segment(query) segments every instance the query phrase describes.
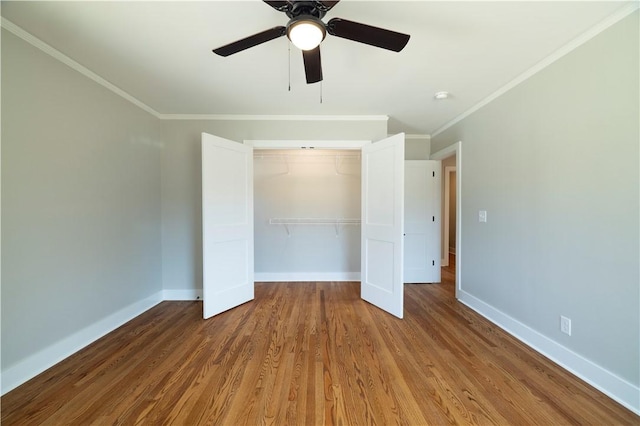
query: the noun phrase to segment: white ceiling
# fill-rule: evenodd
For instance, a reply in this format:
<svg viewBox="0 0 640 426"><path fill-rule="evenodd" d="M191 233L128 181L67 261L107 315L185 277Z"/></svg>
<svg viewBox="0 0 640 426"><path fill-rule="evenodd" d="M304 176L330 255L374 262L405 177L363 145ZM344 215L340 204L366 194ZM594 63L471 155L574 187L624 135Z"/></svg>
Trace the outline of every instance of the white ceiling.
<svg viewBox="0 0 640 426"><path fill-rule="evenodd" d="M76 61L162 114L355 115L388 115L390 133L429 134L482 100L575 38L633 1L530 1L526 2L444 1L364 1L342 0L323 20L339 17L410 34L411 38L403 52L396 53L327 35L321 47L324 78L323 84L305 85L301 53L291 46L291 91L288 90L289 68L288 40L284 37L225 58L212 54L212 49L271 27L286 24L288 17L258 0L245 1L67 2L2 2L2 16ZM454 96L444 101L433 100L434 92L448 90Z"/></svg>

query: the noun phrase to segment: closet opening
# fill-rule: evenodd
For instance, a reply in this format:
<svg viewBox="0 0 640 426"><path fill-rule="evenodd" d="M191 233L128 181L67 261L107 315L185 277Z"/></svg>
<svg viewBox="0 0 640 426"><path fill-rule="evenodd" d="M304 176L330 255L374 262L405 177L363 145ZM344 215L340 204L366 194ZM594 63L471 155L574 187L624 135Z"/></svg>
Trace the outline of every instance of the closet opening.
<svg viewBox="0 0 640 426"><path fill-rule="evenodd" d="M359 281L361 265L361 150L317 149L308 147L295 149L253 149L254 221L254 261L255 281L277 282L282 281Z"/></svg>

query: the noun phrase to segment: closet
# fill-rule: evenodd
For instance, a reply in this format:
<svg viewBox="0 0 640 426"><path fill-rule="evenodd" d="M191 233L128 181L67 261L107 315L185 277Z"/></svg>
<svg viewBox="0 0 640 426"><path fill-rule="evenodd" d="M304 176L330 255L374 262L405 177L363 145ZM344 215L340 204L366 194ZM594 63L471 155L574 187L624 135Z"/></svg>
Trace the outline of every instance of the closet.
<svg viewBox="0 0 640 426"><path fill-rule="evenodd" d="M255 281L348 281L360 279L361 158L360 150L299 149L294 150L255 150L253 158L254 184L254 207Z"/></svg>
<svg viewBox="0 0 640 426"><path fill-rule="evenodd" d="M337 149L328 142L321 146L295 147L298 149L272 149L229 141L203 133L202 151L203 207L203 273L204 317L208 317L253 299L253 281L332 281L361 280L361 298L401 318L403 301L403 267L411 269L412 264L403 263L404 239L413 240L411 251L421 255L406 258L414 261L429 250L416 243L431 224L436 225L435 215L415 225L418 210L428 203L425 193L406 205L410 227L404 230L405 192L412 191L412 177L426 177L426 169L416 164L430 162L407 162L410 171L405 183L404 135L400 134L375 143L359 142L347 149ZM431 266L439 270L440 253ZM440 206L433 206L434 213Z"/></svg>

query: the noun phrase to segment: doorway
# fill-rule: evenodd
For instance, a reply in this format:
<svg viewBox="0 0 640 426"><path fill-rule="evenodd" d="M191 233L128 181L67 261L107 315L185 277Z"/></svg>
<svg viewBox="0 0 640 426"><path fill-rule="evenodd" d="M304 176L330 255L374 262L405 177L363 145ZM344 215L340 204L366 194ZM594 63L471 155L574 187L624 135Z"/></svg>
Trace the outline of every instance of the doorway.
<svg viewBox="0 0 640 426"><path fill-rule="evenodd" d="M254 216L255 280L259 282L360 281L361 256L360 249L361 184L361 150L293 149L254 149Z"/></svg>
<svg viewBox="0 0 640 426"><path fill-rule="evenodd" d="M444 180L444 186L442 194L443 207L442 246L442 266L448 266L450 261L451 254L455 255L456 242L455 238L456 232L456 192L456 166L455 168L456 157L452 156L444 160L442 164Z"/></svg>
<svg viewBox="0 0 640 426"><path fill-rule="evenodd" d="M458 298L458 293L461 289L462 281L461 271L462 269L462 228L461 224L462 210L461 196L462 192L462 154L461 150L462 142L460 141L434 153L429 157L433 160L441 160L445 165L447 159L455 158L455 228L455 290L456 298ZM448 252L449 249L448 244L443 247L443 254ZM449 238L449 234L443 235L443 241ZM443 256L444 260L448 260L450 256ZM443 198L447 195L443 190ZM445 215L443 223L448 219ZM445 175L445 182L448 176Z"/></svg>

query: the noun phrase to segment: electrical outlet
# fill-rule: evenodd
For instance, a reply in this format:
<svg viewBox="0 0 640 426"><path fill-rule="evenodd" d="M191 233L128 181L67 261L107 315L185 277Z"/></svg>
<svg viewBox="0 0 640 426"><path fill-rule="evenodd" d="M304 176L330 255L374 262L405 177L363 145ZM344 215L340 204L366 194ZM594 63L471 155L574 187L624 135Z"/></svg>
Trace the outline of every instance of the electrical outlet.
<svg viewBox="0 0 640 426"><path fill-rule="evenodd" d="M561 316L560 319L560 328L561 332L562 332L570 336L571 336L571 319L563 316Z"/></svg>

